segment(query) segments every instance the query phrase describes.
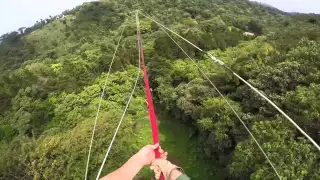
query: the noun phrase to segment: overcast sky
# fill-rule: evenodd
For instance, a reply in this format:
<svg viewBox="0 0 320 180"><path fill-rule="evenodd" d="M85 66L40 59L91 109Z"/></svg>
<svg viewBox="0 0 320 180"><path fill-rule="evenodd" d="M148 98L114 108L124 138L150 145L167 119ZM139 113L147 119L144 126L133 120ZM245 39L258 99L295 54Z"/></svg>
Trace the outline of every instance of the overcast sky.
<svg viewBox="0 0 320 180"><path fill-rule="evenodd" d="M30 27L38 20L46 18L50 15L54 16L60 14L67 9L71 9L74 7L90 0L0 0L0 36L5 33L17 30L21 27ZM320 0L257 0L257 1L266 3L271 5L279 9L289 12L320 13Z"/></svg>
<svg viewBox="0 0 320 180"><path fill-rule="evenodd" d="M256 1L265 3L273 6L281 10L288 12L292 12L311 13L315 13L320 14L320 0L254 0Z"/></svg>
<svg viewBox="0 0 320 180"><path fill-rule="evenodd" d="M82 4L83 2L87 2L91 0L0 0L0 36L5 33L17 30L21 27L29 27L33 25L38 20L46 18L50 15L54 16L55 15L61 14L64 10L68 9L72 9L72 8Z"/></svg>

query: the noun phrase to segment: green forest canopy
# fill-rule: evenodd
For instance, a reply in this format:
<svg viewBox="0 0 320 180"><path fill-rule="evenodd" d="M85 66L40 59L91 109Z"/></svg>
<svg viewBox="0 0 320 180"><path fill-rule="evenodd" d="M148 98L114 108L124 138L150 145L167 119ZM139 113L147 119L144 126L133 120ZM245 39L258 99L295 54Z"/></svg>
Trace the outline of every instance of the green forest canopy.
<svg viewBox="0 0 320 180"><path fill-rule="evenodd" d="M157 18L166 25L198 46L218 57L256 87L267 95L287 113L319 144L320 136L320 16L313 14L291 14L247 0L144 0L136 1L128 0L120 1L116 0L86 3L70 11L66 11L59 15L38 21L34 26L0 36L0 179L80 179L84 177L85 165L94 118L104 80L121 30L127 18L128 23L110 75L95 138L89 172L90 179L94 178L101 162L134 81L138 60L135 18L130 14L134 10L140 10ZM174 162L187 169L187 174L194 179L277 179L276 175L244 128L223 100L172 41L150 20L140 17L149 77L158 114L166 114L161 119L163 138L170 154L181 157ZM209 76L238 112L261 144L283 179L320 179L320 166L319 153L302 135L263 100L237 79L216 65L209 59L191 46L177 38L179 43ZM103 173L103 175L118 167L142 146L151 142L150 129L145 126L148 122L143 82L140 82ZM145 170L137 178L145 179L153 176ZM186 156L178 156L189 147L193 151ZM255 37L244 36L244 32L253 32ZM176 139L182 140L178 147L172 142ZM182 128L184 133L172 134Z"/></svg>

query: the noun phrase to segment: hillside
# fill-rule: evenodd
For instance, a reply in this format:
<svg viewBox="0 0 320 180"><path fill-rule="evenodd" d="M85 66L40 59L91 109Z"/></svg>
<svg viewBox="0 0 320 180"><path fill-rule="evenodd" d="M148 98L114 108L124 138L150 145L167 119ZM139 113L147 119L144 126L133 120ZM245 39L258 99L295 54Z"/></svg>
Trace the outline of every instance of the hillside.
<svg viewBox="0 0 320 180"><path fill-rule="evenodd" d="M107 84L106 94L102 102L102 107L92 151L89 172L89 179L94 179L127 100L136 77L138 57L135 14L136 10L149 14L193 43L223 60L234 70L269 97L281 108L319 144L320 138L320 24L319 15L309 14L289 14L274 8L244 0L134 0L103 1L86 3L62 14L38 21L34 26L0 36L0 179L83 179L94 119L100 96L110 63L122 28L126 26ZM148 72L157 112L163 148L168 151L170 160L183 167L192 179L277 179L276 175L266 159L232 111L219 95L201 75L198 70L162 30L152 21L140 16L140 23ZM283 179L320 179L320 161L319 153L306 138L274 109L231 74L215 64L208 57L180 39L175 38L178 42L197 63L226 97L248 126L265 151ZM143 82L141 78L102 175L116 169L143 146L152 142L148 121L148 115ZM136 179L150 179L152 174L145 168ZM243 32L253 32L255 36L245 36Z"/></svg>

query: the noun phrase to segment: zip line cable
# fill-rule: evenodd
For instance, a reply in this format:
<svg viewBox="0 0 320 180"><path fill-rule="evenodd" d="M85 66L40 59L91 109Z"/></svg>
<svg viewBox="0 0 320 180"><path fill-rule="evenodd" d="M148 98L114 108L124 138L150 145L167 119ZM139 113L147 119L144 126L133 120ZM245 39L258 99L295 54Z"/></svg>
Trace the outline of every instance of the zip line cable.
<svg viewBox="0 0 320 180"><path fill-rule="evenodd" d="M174 42L189 59L198 69L201 73L210 83L218 93L224 100L242 124L248 132L259 148L271 166L280 180L281 180L281 178L278 172L273 164L259 143L246 125L240 117L236 111L231 105L229 102L220 91L209 78L202 70L197 64L186 52L172 37L172 36L167 33L163 28L161 28L163 32L165 32L170 39Z"/></svg>
<svg viewBox="0 0 320 180"><path fill-rule="evenodd" d="M320 147L305 131L301 129L301 127L297 124L283 111L274 103L266 96L259 91L259 90L254 87L240 76L236 73L228 66L222 61L210 54L211 53L206 52L200 48L178 34L172 30L165 26L160 23L152 18L140 12L140 14L154 22L163 28L169 31L182 39L200 51L206 54L207 55L217 64L224 67L224 68L230 72L244 83L264 99L270 104L279 112L304 135L320 152Z"/></svg>
<svg viewBox="0 0 320 180"><path fill-rule="evenodd" d="M137 86L137 85L139 78L141 65L140 54L140 49L139 52L139 61L137 69L137 74L136 78L135 83L131 92L129 98L127 102L121 118L116 129L112 139L108 148L105 156L100 168L97 176L96 179L97 180L99 179L101 173L107 158L110 152L112 146L115 140L117 134L121 125L123 120L124 120L125 115L130 103L134 93Z"/></svg>
<svg viewBox="0 0 320 180"><path fill-rule="evenodd" d="M182 39L187 42L194 47L200 51L204 53L206 53L206 52L197 46L195 45L191 42L178 34L165 26L158 22L152 18L140 12L140 14L152 21L154 22L163 28L169 31Z"/></svg>
<svg viewBox="0 0 320 180"><path fill-rule="evenodd" d="M109 75L111 71L112 66L121 40L123 35L124 30L125 30L128 19L126 19L125 23L124 21L124 26L122 30L116 46L111 62L109 66L109 68L105 79L103 89L100 98L95 119L91 137L89 149L86 166L85 176L85 180L87 180L88 170L89 166L90 158L93 142L94 137L97 124L97 120L98 120L101 107L102 101L103 98L105 93L106 87L108 80Z"/></svg>

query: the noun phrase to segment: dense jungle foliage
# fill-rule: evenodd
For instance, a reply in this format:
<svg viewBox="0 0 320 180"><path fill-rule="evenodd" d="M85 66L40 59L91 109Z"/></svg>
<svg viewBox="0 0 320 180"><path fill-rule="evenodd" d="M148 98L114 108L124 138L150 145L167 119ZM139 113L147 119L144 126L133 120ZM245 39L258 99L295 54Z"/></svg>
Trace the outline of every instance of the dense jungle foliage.
<svg viewBox="0 0 320 180"><path fill-rule="evenodd" d="M94 143L89 171L90 180L94 178L97 172L134 82L138 63L138 53L134 10L140 10L151 15L198 46L223 60L234 70L268 96L287 113L319 144L320 136L320 16L313 14L289 14L268 6L244 0L112 0L87 3L59 15L40 20L34 26L2 35L0 41L0 179L80 179L84 177L86 161L95 114L105 77L121 30L127 21L124 37L120 45L108 82ZM154 22L140 16L141 25L144 41L145 57L157 112L163 148L168 151L170 160L185 168L186 173L194 179L277 179L276 175L250 136L224 101L180 50ZM316 180L320 179L320 167L319 152L285 119L250 89L207 57L180 39L176 38L179 43L208 75L239 113L274 164L283 179L305 179ZM143 82L141 79L125 119L103 172L105 174L119 167L133 154L144 145L152 142ZM149 179L153 175L146 168L136 178ZM243 32L253 32L255 37L245 36Z"/></svg>

